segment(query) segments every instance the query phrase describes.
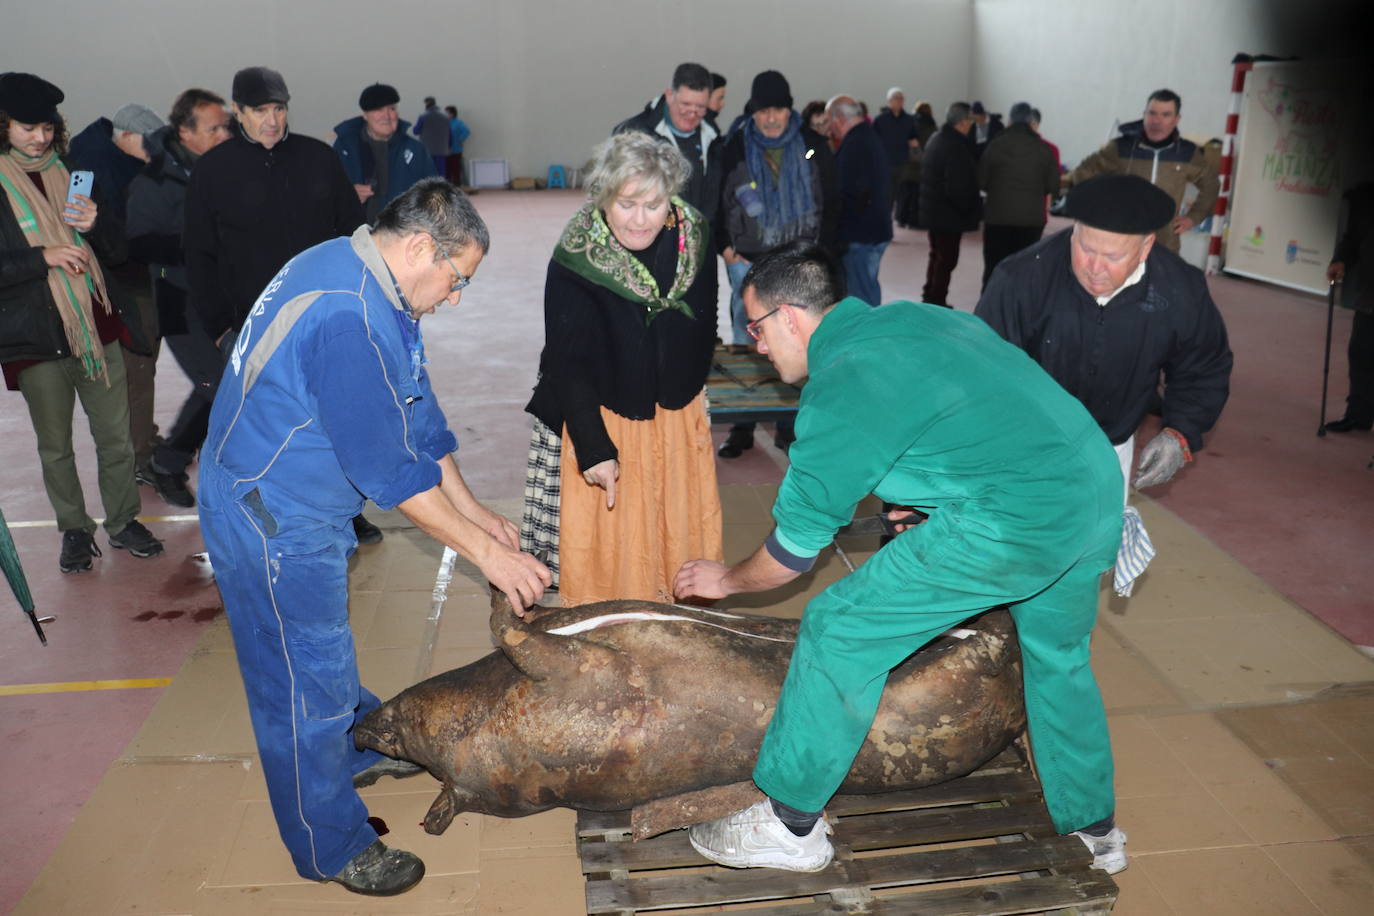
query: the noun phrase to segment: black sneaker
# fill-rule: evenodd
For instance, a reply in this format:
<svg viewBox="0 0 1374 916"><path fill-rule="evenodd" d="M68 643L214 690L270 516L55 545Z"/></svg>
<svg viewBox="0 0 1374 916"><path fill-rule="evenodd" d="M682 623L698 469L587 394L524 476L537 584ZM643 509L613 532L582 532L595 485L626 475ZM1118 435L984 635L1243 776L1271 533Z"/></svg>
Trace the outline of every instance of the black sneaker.
<svg viewBox="0 0 1374 916"><path fill-rule="evenodd" d="M62 547L59 560L59 568L62 573L69 573L87 571L92 568L92 557L102 555L91 533L81 529L62 531Z"/></svg>
<svg viewBox="0 0 1374 916"><path fill-rule="evenodd" d="M412 853L387 847L379 839L354 857L340 872L325 880L339 883L351 892L375 896L390 896L400 894L408 890L421 880L425 872L425 866L421 859Z"/></svg>
<svg viewBox="0 0 1374 916"><path fill-rule="evenodd" d="M193 508L196 504L194 495L187 485L188 476L184 474L172 474L161 471L156 465L154 460L151 459L138 467L136 471L136 478L139 483L151 486L167 504L183 508Z"/></svg>
<svg viewBox="0 0 1374 916"><path fill-rule="evenodd" d="M359 514L352 519L353 526L358 544L374 544L379 542L384 538L381 529L369 522L363 515Z"/></svg>
<svg viewBox="0 0 1374 916"><path fill-rule="evenodd" d="M129 551L134 556L140 558L147 558L163 553L163 544L144 526L139 521L133 520L118 533L109 535L109 540L112 547Z"/></svg>

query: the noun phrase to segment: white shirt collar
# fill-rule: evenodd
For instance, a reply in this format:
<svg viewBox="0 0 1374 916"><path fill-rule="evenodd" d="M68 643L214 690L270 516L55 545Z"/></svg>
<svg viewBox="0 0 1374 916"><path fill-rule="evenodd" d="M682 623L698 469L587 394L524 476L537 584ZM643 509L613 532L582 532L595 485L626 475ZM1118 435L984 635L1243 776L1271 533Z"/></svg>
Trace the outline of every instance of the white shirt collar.
<svg viewBox="0 0 1374 916"><path fill-rule="evenodd" d="M1098 305L1103 307L1112 299L1125 289L1139 282L1143 277L1146 267L1146 263L1143 259L1137 266L1135 270L1129 275L1122 285L1108 295L1095 297Z"/></svg>

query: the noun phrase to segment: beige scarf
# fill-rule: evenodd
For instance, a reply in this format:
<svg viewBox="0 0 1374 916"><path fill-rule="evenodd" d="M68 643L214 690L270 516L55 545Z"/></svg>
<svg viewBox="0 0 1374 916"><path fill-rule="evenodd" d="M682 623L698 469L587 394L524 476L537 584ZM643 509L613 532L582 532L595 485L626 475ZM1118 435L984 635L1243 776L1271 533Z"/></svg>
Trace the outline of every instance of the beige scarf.
<svg viewBox="0 0 1374 916"><path fill-rule="evenodd" d="M12 149L0 155L0 183L26 240L34 247L69 245L87 247L80 233L61 219L69 178L68 172L54 151L34 160ZM103 349L93 318L92 305L97 299L110 314L110 300L98 260L92 256L86 273L74 283L61 267L48 268L48 286L62 322L73 357L81 360L84 373L90 379L101 378L109 384ZM27 173L40 172L44 191L41 195Z"/></svg>

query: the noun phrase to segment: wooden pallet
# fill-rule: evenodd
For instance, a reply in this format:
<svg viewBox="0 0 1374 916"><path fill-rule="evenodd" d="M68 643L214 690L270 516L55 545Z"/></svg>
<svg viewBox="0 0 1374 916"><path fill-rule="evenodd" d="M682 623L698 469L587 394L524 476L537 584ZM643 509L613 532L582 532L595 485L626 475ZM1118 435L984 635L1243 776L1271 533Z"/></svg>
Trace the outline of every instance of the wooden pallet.
<svg viewBox="0 0 1374 916"><path fill-rule="evenodd" d="M822 873L806 874L767 869L729 870L704 861L691 847L684 829L635 843L629 842L629 812L580 812L577 827L588 913L624 916L658 911L747 913L751 916L814 916L924 914L932 916L995 916L1049 912L1093 915L1110 913L1119 891L1107 874L1090 868L1091 854L1075 836L1057 836L1045 808L1037 780L1011 750L970 776L925 789L871 796L837 796L826 809L834 830L836 861Z"/></svg>

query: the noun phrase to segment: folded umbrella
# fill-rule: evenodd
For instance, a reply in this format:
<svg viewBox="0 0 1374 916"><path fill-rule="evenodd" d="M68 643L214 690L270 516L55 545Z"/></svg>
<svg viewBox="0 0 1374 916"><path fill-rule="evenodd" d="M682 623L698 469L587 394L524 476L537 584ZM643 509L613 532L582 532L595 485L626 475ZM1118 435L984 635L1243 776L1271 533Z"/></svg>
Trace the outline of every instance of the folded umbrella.
<svg viewBox="0 0 1374 916"><path fill-rule="evenodd" d="M47 640L40 620L36 614L33 600L20 561L17 550L2 511L0 511L0 565L19 604L30 620L42 644L47 646Z"/></svg>

